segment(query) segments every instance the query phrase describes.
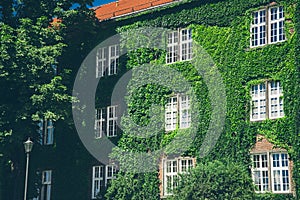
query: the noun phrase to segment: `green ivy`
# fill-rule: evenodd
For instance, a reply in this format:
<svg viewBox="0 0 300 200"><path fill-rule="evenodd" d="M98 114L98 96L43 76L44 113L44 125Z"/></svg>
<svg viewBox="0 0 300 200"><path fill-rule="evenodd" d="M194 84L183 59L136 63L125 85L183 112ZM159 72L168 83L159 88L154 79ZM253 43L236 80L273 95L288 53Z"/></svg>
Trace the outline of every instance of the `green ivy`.
<svg viewBox="0 0 300 200"><path fill-rule="evenodd" d="M227 100L227 111L224 130L212 152L204 158L197 158L203 162L227 158L229 160L242 163L246 166L250 165L250 157L249 152L254 143L257 134L262 134L277 146L287 149L294 163L293 174L297 194L300 195L300 164L299 160L300 154L300 102L299 98L300 88L300 39L299 35L300 27L300 2L296 0L277 1L278 5L284 6L286 19L286 33L287 41L258 48L250 48L250 26L253 11L257 10L268 5L273 1L259 0L250 1L240 0L231 1L190 1L163 9L156 10L120 19L116 22L118 32L127 37L122 42L122 46L132 50L136 34L129 35L127 31L144 26L174 28L183 27L190 27L193 31L193 40L205 49L213 59L225 83ZM284 89L284 117L276 120L265 120L261 122L250 122L250 85L261 83L266 80L280 80ZM182 74L191 85L197 99L200 103L197 133L196 137L186 154L198 157L200 147L207 130L211 115L211 103L208 96L208 89L202 78L190 62L179 62L168 66ZM122 172L112 184L105 196L109 199L116 197L120 199L142 199L137 196L146 193L154 199L158 199L158 173L152 173L144 183L146 174L133 174ZM132 95L126 98L129 108L129 113L135 123L146 126L150 120L150 110L152 103L163 107L167 98L172 92L167 88L152 84L148 84L135 90L128 89ZM179 134L179 130L167 133L160 132L154 136L146 138L137 138L131 135L128 121L123 117L124 131L117 145L128 152L146 152L158 150L166 146ZM151 49L151 42L144 36L145 47L129 52L126 58L126 66L127 70L140 66L146 63L163 64L165 60L165 51L157 49ZM273 199L294 198L286 196L265 194L267 195L259 195L261 199ZM111 156L121 161L125 159L120 152L116 151Z"/></svg>

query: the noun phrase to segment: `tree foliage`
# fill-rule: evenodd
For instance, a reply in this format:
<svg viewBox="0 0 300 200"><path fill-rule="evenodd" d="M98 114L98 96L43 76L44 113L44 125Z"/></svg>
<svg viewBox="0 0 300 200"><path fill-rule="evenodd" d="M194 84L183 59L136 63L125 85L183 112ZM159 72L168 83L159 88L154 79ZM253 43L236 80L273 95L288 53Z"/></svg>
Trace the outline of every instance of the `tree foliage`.
<svg viewBox="0 0 300 200"><path fill-rule="evenodd" d="M70 118L71 87L72 85L71 76L71 72L75 71L83 58L77 56L78 60L74 59L77 63L73 64L67 55L82 54L83 49L87 48L87 39L83 38L84 33L95 34L91 31L94 28L95 18L90 10L86 6L86 4L92 4L92 0L80 0L76 1L62 0L53 1L35 0L27 0L21 1L7 0L0 2L0 91L1 95L0 106L0 199L22 199L22 192L24 172L24 159L23 141L29 137L34 141L35 145L33 151L39 147L40 136L37 131L37 121L44 118L55 121ZM78 25L86 23L85 32L79 37L80 29L74 29L74 25ZM59 17L63 23L56 24L52 24L53 17ZM81 6L76 10L68 10L75 2ZM80 41L79 45L75 46L69 45L76 43L73 41ZM67 53L71 50L74 53ZM71 31L74 35L69 34Z"/></svg>
<svg viewBox="0 0 300 200"><path fill-rule="evenodd" d="M0 80L1 84L0 89L2 95L1 102L0 146L0 151L3 155L3 164L9 166L12 177L19 177L22 170L22 161L23 155L22 150L22 142L25 138L30 136L35 142L39 140L37 133L36 121L43 118L49 118L57 120L64 116L64 112L60 107L62 102L70 102L70 97L65 94L67 88L62 83L61 77L57 75L56 71L57 67L57 57L61 55L64 45L61 37L55 28L49 27L48 21L45 17L41 17L35 22L29 19L20 19L20 24L17 28L13 28L5 24L0 24L1 28L1 61L0 65L1 75ZM10 180L8 180L6 185L10 185Z"/></svg>
<svg viewBox="0 0 300 200"><path fill-rule="evenodd" d="M140 200L144 199L151 200L155 200L159 198L159 191L158 187L153 187L152 183L156 181L156 185L158 185L158 181L157 178L158 174L156 173L146 173L142 174L142 173L137 174L129 172L123 172L118 175L117 179L112 181L112 185L108 189L104 197L108 200L118 199L119 200L125 200L129 199L134 200Z"/></svg>
<svg viewBox="0 0 300 200"><path fill-rule="evenodd" d="M228 162L226 163L216 160L216 161L205 163L206 164L199 163L196 168L192 169L190 173L181 175L181 177L173 196L168 199L172 200L181 200L185 199L194 200L240 200L249 199L249 200L254 198L254 189L251 178L248 173L247 168L243 165L239 163Z"/></svg>
<svg viewBox="0 0 300 200"><path fill-rule="evenodd" d="M249 151L253 146L257 134L262 134L277 146L286 149L294 163L293 174L293 179L296 183L296 192L299 193L299 155L299 84L299 68L295 61L299 62L299 56L295 55L295 50L299 52L299 43L296 37L299 30L299 18L295 9L299 9L299 0L277 1L277 5L283 6L285 10L285 30L287 41L258 48L250 48L250 35L249 31L254 11L264 8L273 1L257 0L253 1L237 0L235 1L194 1L184 2L180 5L172 4L167 8L162 8L118 19L118 32L129 32L127 39L132 42L137 38L136 32L132 31L139 27L164 27L173 29L191 27L193 32L193 41L202 46L213 59L225 82L227 101L227 111L225 128L213 150L204 158L200 158L202 163L225 158L241 163L245 166L249 166L250 160ZM260 122L250 122L250 86L262 80L280 80L284 89L284 107L285 117L274 120L267 120ZM201 118L200 127L188 155L197 157L210 119L210 101L207 95L207 89L200 76L193 73L193 68L189 62L178 62L169 66L181 72L191 83L196 92L197 96L201 101ZM118 147L132 151L146 151L150 149L157 149L169 142L176 135L178 130L161 134L160 137L144 139L145 142L129 137L124 127L124 132L119 140ZM149 108L152 102L161 102L160 97L154 96L158 92L146 87L141 89L135 94L137 98L129 104L130 109L135 111L134 116L142 125L147 123L146 113L145 109ZM130 69L145 62L156 60L165 62L164 53L159 54L152 50L144 48L129 53L126 67ZM118 184L126 186L124 179L120 178L111 185ZM261 199L275 198L274 195L266 195L262 194ZM276 198L292 198L284 194L278 194ZM120 153L118 159L125 160ZM152 186L156 187L156 182L152 181ZM117 191L119 196L124 190Z"/></svg>

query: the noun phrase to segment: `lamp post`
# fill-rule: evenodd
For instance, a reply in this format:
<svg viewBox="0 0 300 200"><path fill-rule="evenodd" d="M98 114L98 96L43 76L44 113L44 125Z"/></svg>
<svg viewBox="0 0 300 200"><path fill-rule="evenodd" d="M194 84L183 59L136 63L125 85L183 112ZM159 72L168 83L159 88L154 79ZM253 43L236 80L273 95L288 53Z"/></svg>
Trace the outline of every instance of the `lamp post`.
<svg viewBox="0 0 300 200"><path fill-rule="evenodd" d="M24 200L26 200L27 196L27 190L28 174L29 159L29 155L31 151L33 146L33 142L30 139L29 137L25 143L24 141L24 146L27 159L26 160L26 167L25 182L24 196Z"/></svg>

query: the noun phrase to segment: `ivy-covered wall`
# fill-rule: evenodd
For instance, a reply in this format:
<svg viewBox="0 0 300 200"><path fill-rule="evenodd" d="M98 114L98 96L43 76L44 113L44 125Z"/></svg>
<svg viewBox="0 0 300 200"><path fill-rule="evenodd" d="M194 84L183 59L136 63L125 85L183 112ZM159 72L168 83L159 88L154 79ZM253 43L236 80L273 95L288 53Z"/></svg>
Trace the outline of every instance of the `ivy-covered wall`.
<svg viewBox="0 0 300 200"><path fill-rule="evenodd" d="M212 58L222 76L226 88L227 105L225 127L214 149L204 158L199 157L199 148L203 141L210 120L212 109L208 93L208 88L203 79L190 62L179 62L168 66L177 71L190 83L197 99L200 103L197 136L185 155L198 157L197 162L205 162L215 160L223 160L242 163L247 169L250 164L250 157L249 152L255 141L257 134L262 134L277 146L287 149L294 163L293 177L298 197L300 193L300 97L300 35L300 0L275 1L279 5L284 6L286 22L285 26L287 39L285 42L265 46L258 48L250 48L250 28L252 12L273 2L269 0L213 0L209 1L187 0L126 17L99 23L97 37L89 39L96 45L111 35L120 33L140 27L161 27L173 29L190 27L193 31L193 41L204 48ZM34 149L37 159L32 158L31 175L29 187L30 197L34 197L34 184L40 176L33 174L35 169L41 166L53 169L53 199L90 199L92 183L92 166L100 164L85 149L80 141L70 115L64 122L56 124L55 144L55 150L46 150ZM284 89L284 107L285 117L274 120L267 120L260 122L250 122L250 85L264 80L280 80ZM126 172L120 172L107 191L102 191L101 195L107 199L143 199L152 200L160 198L158 171L146 173L137 173L130 170ZM141 48L121 57L118 75L106 77L100 80L96 97L96 108L108 106L113 89L119 78L128 70L146 63L165 64L165 50L146 48ZM131 117L137 124L146 125L149 121L149 108L154 104L164 106L167 98L172 92L168 88L153 84L149 84L132 91L133 95L126 99ZM177 134L185 134L178 130L166 133L162 131L152 137L144 138L133 137L125 126L122 134L112 141L122 148L134 152L152 152L162 148L169 144ZM115 150L112 156L120 161L128 159ZM83 55L77 57L73 54L69 59L82 60ZM279 195L276 199L283 199L294 198ZM267 196L260 199L274 199L276 198ZM127 40L134 39L133 33ZM71 106L65 110L71 111ZM125 125L127 119L122 119ZM75 68L72 75L76 74ZM74 85L70 82L70 88Z"/></svg>
<svg viewBox="0 0 300 200"><path fill-rule="evenodd" d="M250 26L253 12L268 5L274 1L258 0L253 1L235 0L233 1L188 1L169 6L169 8L156 10L119 19L115 21L106 22L110 28L117 27L117 31L121 34L125 31L144 26L163 27L172 29L190 27L193 31L193 41L202 46L213 59L222 77L226 87L227 107L225 128L212 152L204 158L199 158L197 162L205 162L211 160L224 159L243 163L245 167L250 166L250 158L249 151L253 145L257 134L261 134L274 144L287 150L294 163L293 176L297 194L300 195L299 180L300 169L299 108L299 82L300 46L298 34L300 30L299 0L276 1L277 5L284 6L285 14L285 29L287 40L284 42L256 48L250 48ZM284 109L285 117L274 120L266 120L259 122L250 122L250 86L265 80L281 80L284 92ZM121 172L108 190L106 195L107 199L139 199L143 197L147 199L158 199L159 187L158 172L139 174L128 172ZM197 73L190 62L179 62L169 66L179 71L190 83L201 105L199 109L200 116L197 136L192 146L185 154L197 157L211 116L211 106L208 97L208 90L202 78ZM156 85L150 84L137 89L128 101L130 113L136 123L143 125L148 123L149 108L154 103L163 106L166 102L166 98L172 92L166 88ZM134 138L125 128L117 146L136 152L154 151L163 147L171 141L178 131L167 133L162 132L152 137L144 139ZM157 49L142 48L128 54L122 67L126 66L128 70L145 63L165 64L165 52ZM115 151L113 157L122 160L122 155ZM279 199L289 197L279 195Z"/></svg>

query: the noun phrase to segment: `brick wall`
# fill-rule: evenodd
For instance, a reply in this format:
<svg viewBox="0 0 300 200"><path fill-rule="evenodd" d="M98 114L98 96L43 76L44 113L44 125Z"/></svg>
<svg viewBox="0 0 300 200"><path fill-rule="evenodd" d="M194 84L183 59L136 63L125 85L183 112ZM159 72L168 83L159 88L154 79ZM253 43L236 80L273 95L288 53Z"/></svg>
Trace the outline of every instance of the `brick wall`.
<svg viewBox="0 0 300 200"><path fill-rule="evenodd" d="M275 145L268 141L266 137L262 135L257 135L256 140L256 142L252 149L250 150L250 154L255 154L264 153L271 152L269 153L276 152L288 152L285 149L276 147ZM295 184L292 178L293 170L293 164L292 160L289 160L289 167L290 175L289 173L290 179L291 192L295 195Z"/></svg>

